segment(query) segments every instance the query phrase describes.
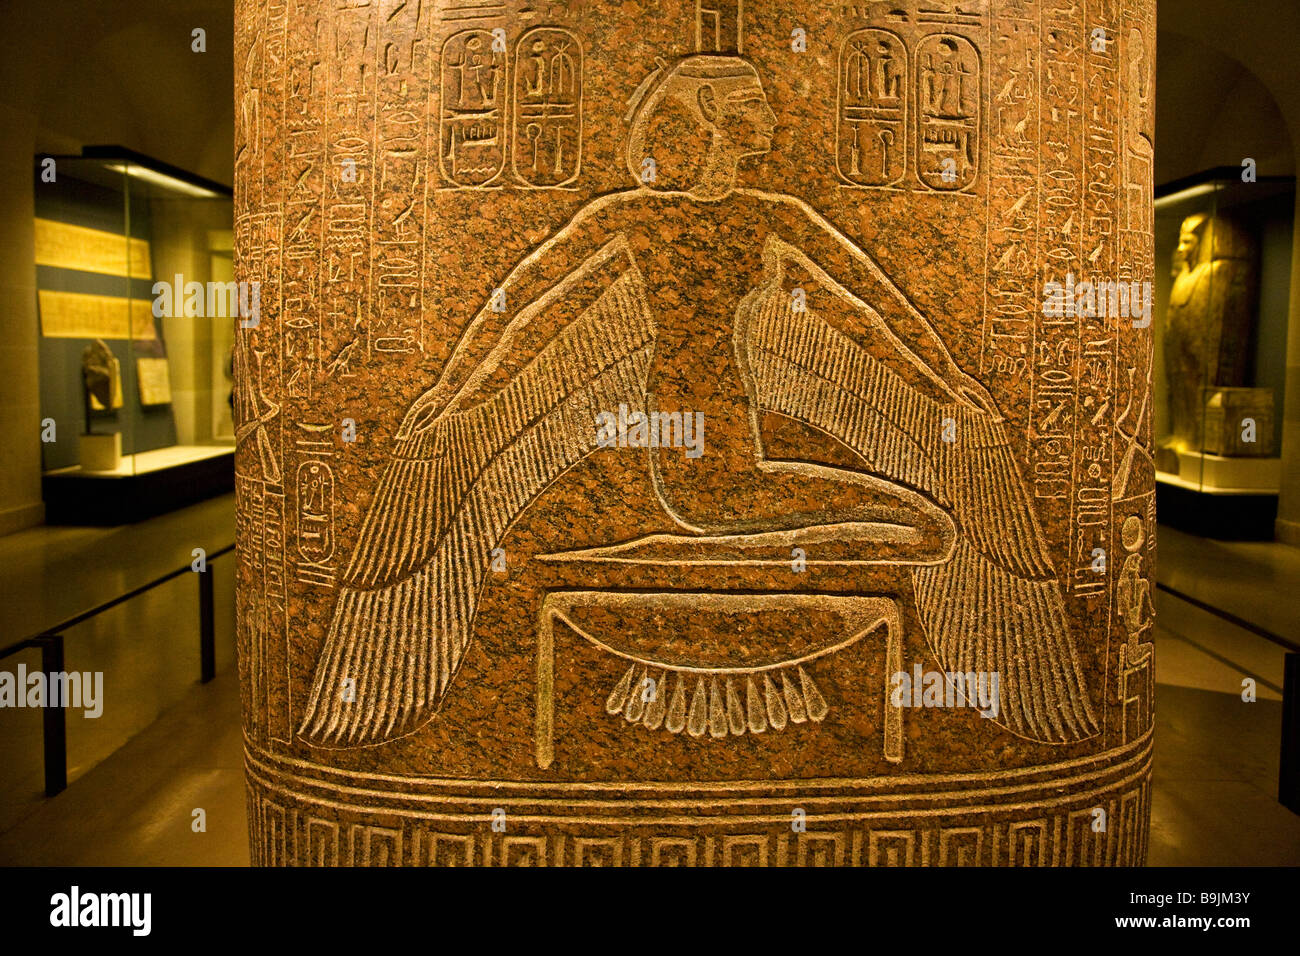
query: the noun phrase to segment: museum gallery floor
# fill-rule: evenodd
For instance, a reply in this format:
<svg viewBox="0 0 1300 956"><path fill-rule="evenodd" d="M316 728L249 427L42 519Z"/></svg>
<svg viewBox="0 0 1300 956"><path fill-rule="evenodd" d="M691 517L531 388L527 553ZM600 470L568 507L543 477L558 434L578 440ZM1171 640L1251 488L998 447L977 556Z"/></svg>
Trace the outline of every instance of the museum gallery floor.
<svg viewBox="0 0 1300 956"><path fill-rule="evenodd" d="M523 3L504 1L352 6L237 2L236 275L260 284L261 320L237 331L238 623L253 860L265 864L800 864L1089 865L1142 863L1149 819L1153 671L1150 590L1155 546L1150 325L1100 290L1151 281L1154 0L1055 5L1037 0L894 0L846 6L781 2ZM1044 290L1087 285L1099 295L1053 303Z"/></svg>

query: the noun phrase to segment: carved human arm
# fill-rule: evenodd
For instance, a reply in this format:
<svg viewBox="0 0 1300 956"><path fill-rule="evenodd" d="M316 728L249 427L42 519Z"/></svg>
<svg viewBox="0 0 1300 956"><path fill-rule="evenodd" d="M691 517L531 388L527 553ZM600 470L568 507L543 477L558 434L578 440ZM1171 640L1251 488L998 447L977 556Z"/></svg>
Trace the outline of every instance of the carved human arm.
<svg viewBox="0 0 1300 956"><path fill-rule="evenodd" d="M777 236L831 286L836 287L858 307L849 311L846 321L856 326L843 330L860 341L874 334L886 336L899 355L912 363L921 373L961 403L1001 419L996 403L984 386L961 369L932 325L912 304L872 258L809 205L791 196L762 194L777 217Z"/></svg>
<svg viewBox="0 0 1300 956"><path fill-rule="evenodd" d="M591 202L511 270L496 291L492 290L461 336L436 384L417 399L406 414L397 436L401 440L427 431L439 418L490 376L507 355L519 359L520 347L537 352L559 329L551 329L549 335L533 335L525 345L524 340L539 312L533 306L577 267L608 248L612 237L604 231L602 210L617 198L613 195Z"/></svg>

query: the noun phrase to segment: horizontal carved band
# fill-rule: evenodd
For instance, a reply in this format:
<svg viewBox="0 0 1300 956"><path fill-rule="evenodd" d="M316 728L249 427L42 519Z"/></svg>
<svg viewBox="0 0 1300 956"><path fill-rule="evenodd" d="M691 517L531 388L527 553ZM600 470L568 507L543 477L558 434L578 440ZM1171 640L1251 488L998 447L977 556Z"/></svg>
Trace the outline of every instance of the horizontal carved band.
<svg viewBox="0 0 1300 956"><path fill-rule="evenodd" d="M266 865L1135 865L1143 861L1150 808L1151 734L1116 752L1044 768L973 775L904 775L856 780L600 785L442 780L353 773L347 783L339 772L248 750L249 811L254 863Z"/></svg>

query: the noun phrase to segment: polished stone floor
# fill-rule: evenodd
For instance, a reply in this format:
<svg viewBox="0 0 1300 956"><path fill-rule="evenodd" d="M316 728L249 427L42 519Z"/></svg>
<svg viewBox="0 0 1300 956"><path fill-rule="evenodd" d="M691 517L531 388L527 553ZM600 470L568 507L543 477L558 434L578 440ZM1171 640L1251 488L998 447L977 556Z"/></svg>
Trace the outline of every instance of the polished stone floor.
<svg viewBox="0 0 1300 956"><path fill-rule="evenodd" d="M233 541L233 496L228 495L132 526L116 528L36 528L0 538L0 596L5 612L5 629L0 644L6 646L192 563L195 547L211 556ZM64 632L65 670L103 674L103 715L91 719L75 708L67 714L68 774L75 788L81 778L107 758L119 764L126 752L118 748L156 723L172 707L194 703L200 668L197 577L189 571ZM46 812L60 801L44 801L40 710L0 707L0 841L34 812ZM209 561L213 577L218 671L234 670L233 553ZM40 669L40 652L30 649L0 660L0 668L14 674L22 664L29 672ZM0 862L10 858L0 849Z"/></svg>
<svg viewBox="0 0 1300 956"><path fill-rule="evenodd" d="M183 577L84 626L68 638L68 668L131 672L138 679L116 691L113 725L74 718L69 721L71 784L53 800L40 797L39 715L29 710L0 712L0 863L87 865L247 865L248 859L237 689L233 664L233 606L228 557L217 567L219 674L207 686L197 683L194 583ZM1157 728L1150 865L1300 865L1300 818L1276 803L1283 650L1276 645L1162 593L1157 596ZM189 546L219 547L231 532L229 497L125 529L39 529L0 539L0 588L23 623L154 574L188 559ZM1281 596L1300 594L1300 551L1279 545L1208 542L1161 528L1159 579L1294 640L1300 639L1295 603ZM1254 679L1259 699L1249 704L1240 696L1243 678ZM202 809L206 829L196 831L194 811ZM10 657L0 667L11 670L17 659Z"/></svg>
<svg viewBox="0 0 1300 956"><path fill-rule="evenodd" d="M1163 592L1157 592L1157 702L1152 824L1148 862L1153 865L1300 865L1300 817L1277 803L1283 661L1285 649ZM1300 645L1300 549L1272 543L1211 541L1160 527L1157 580ZM1252 704L1243 700L1243 680L1253 679L1257 699Z"/></svg>

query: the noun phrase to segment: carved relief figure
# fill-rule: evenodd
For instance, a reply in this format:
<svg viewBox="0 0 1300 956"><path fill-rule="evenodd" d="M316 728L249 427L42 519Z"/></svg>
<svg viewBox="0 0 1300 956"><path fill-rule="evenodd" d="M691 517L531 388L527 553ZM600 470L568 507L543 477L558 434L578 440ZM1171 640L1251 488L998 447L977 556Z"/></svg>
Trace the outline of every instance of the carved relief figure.
<svg viewBox="0 0 1300 956"><path fill-rule="evenodd" d="M864 565L864 588L872 584L871 564L903 567L929 648L945 670L1000 672L998 722L1016 734L1047 742L1073 742L1095 734L1098 726L1066 620L1061 594L1003 419L990 393L958 366L934 328L867 253L800 198L736 186L737 165L769 150L776 122L755 67L739 55L696 54L662 65L635 96L625 158L637 186L593 200L514 268L471 321L437 382L406 413L344 576L299 733L324 747L372 744L409 734L434 717L471 645L478 598L491 558L512 522L565 471L587 456L625 453L598 447L596 414L621 404L654 412L701 414L708 425L707 454L691 458L682 447L638 450L656 504L680 532L673 540L685 551L725 545L789 557L791 546ZM838 441L864 464L856 469L767 457L760 420L773 412ZM974 93L963 48L955 47L925 95L951 112ZM345 678L356 682L353 704L338 692ZM728 240L729 256L716 256L718 241Z"/></svg>
<svg viewBox="0 0 1300 956"><path fill-rule="evenodd" d="M237 426L235 436L237 446L243 446L246 441L255 443L261 473L254 476L273 484L281 481L281 472L274 441L269 433L269 426L280 416L281 404L266 397L263 380L265 351L252 349L247 332L237 332L235 346L236 389L234 393Z"/></svg>
<svg viewBox="0 0 1300 956"><path fill-rule="evenodd" d="M1143 732L1149 723L1153 677L1150 666L1154 649L1154 642L1139 639L1151 624L1154 613L1149 581L1144 572L1144 559L1141 553L1146 537L1141 516L1129 515L1121 529L1121 542L1127 554L1117 583L1116 612L1127 631L1127 641L1120 646L1118 699L1123 708L1124 719L1122 727L1123 739L1127 740ZM1136 710L1139 723L1134 733L1129 733L1129 712L1131 708ZM1141 674L1142 680L1136 693L1132 688L1132 679Z"/></svg>
<svg viewBox="0 0 1300 956"><path fill-rule="evenodd" d="M1250 237L1232 221L1198 213L1182 222L1179 244L1173 259L1173 285L1170 295L1164 341L1166 372L1169 383L1172 446L1182 450L1200 450L1203 440L1203 389L1208 386L1240 386L1245 384L1256 292L1256 253Z"/></svg>

